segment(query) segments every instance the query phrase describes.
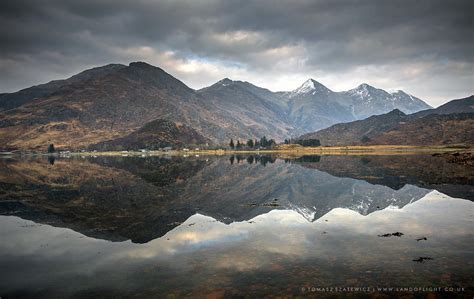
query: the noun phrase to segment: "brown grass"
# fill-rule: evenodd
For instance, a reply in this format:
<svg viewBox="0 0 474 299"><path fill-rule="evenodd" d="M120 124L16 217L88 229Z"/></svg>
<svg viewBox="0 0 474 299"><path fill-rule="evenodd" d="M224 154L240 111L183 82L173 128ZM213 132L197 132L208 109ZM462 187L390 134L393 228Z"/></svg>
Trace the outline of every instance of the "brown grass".
<svg viewBox="0 0 474 299"><path fill-rule="evenodd" d="M198 155L218 155L241 154L276 154L286 156L317 155L392 155L430 153L434 153L454 151L465 150L473 150L474 148L467 147L462 145L456 146L421 146L399 145L380 145L360 146L308 147L280 145L273 149L251 150L230 150L226 149L210 150L192 150L188 151L176 150L167 152L157 151L148 151L147 155ZM112 151L108 152L89 152L73 153L73 155L96 156L122 156L126 155L133 156L139 156L145 154L141 152L130 151L125 153L118 151Z"/></svg>

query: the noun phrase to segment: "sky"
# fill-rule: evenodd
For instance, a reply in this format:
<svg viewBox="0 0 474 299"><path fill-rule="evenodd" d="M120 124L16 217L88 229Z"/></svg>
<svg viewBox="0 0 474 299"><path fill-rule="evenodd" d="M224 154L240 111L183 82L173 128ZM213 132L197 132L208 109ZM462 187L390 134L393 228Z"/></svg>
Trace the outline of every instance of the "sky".
<svg viewBox="0 0 474 299"><path fill-rule="evenodd" d="M247 81L274 91L295 89L310 77L336 91L348 90L364 83L388 90L401 89L424 100L433 106L474 94L474 1L470 0L394 0L386 1L298 0L284 1L262 0L237 1L227 0L154 0L1 0L0 5L0 92L12 92L32 85L68 77L85 69L111 63L129 63L135 61L143 61L162 68L191 87L197 89L210 85L224 78Z"/></svg>

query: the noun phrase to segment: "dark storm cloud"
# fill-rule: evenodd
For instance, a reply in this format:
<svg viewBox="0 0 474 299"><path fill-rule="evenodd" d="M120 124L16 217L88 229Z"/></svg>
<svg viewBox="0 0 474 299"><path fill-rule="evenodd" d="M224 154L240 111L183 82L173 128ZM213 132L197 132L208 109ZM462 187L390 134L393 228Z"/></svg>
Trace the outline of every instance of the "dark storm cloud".
<svg viewBox="0 0 474 299"><path fill-rule="evenodd" d="M279 87L267 81L279 77L282 83L289 77L320 76L337 87L344 87L334 79L360 75L362 80L385 84L379 77L381 73L387 74L386 83L415 90L425 96L435 98L472 92L474 51L473 22L474 1L467 0L441 1L261 1L129 1L96 0L76 1L70 0L20 1L2 0L0 4L0 90L7 91L71 74L87 67L109 63L143 59L162 66L194 87L205 85L229 72L245 79L260 78L260 83L272 88ZM438 82L445 82L444 94L433 90L441 87ZM444 73L432 76L434 71Z"/></svg>

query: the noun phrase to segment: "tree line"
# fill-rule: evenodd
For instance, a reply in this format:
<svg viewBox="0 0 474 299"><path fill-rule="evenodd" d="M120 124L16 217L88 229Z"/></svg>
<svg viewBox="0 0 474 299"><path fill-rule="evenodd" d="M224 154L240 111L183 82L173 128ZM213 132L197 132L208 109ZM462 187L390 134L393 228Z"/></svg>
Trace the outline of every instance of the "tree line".
<svg viewBox="0 0 474 299"><path fill-rule="evenodd" d="M232 138L229 143L229 147L232 149L240 149L247 148L251 149L256 148L267 148L276 145L276 143L274 139L269 139L268 140L266 136L261 137L263 138L257 139L249 139L244 143L237 139L236 143Z"/></svg>
<svg viewBox="0 0 474 299"><path fill-rule="evenodd" d="M266 166L269 163L275 163L276 159L276 157L269 156L263 155L264 156L256 155L257 156L252 155L248 156L236 155L232 155L229 159L230 164L232 165L235 163L239 165L241 161L245 161L249 164L256 164L260 163L262 166Z"/></svg>
<svg viewBox="0 0 474 299"><path fill-rule="evenodd" d="M258 140L259 139L249 139L245 142L240 142L240 139L235 142L232 138L228 144L231 149L243 149L266 148L270 148L277 144L274 139L268 139L264 136ZM283 144L298 144L302 146L321 146L320 139L285 139Z"/></svg>

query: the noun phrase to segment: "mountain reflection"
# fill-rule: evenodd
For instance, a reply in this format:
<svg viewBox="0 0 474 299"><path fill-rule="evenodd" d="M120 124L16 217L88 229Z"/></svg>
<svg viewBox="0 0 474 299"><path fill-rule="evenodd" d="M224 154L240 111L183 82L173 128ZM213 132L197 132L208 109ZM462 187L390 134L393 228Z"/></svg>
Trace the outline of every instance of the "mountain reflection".
<svg viewBox="0 0 474 299"><path fill-rule="evenodd" d="M245 221L224 224L211 217L196 213L161 237L144 244L134 244L130 242L110 242L89 238L71 230L43 225L13 217L0 216L0 236L5 242L0 243L0 264L3 270L0 274L0 291L7 297L86 297L100 294L100 297L183 297L205 297L219 291L223 297L243 297L250 292L259 298L269 292L301 297L301 286L328 286L351 285L384 286L413 286L413 281L422 286L453 285L472 286L472 264L465 264L470 260L472 244L472 202L448 197L436 191L432 191L419 200L399 210L387 209L364 216L348 209L335 208L316 222L308 222L303 216L292 210L272 210ZM381 238L376 235L399 230L405 234L399 238ZM425 265L412 262L420 256L432 258ZM46 269L48 276L36 269ZM424 236L428 241L415 241Z"/></svg>
<svg viewBox="0 0 474 299"><path fill-rule="evenodd" d="M17 216L40 223L69 228L91 237L115 241L131 240L136 243L145 243L162 236L197 213L227 224L252 219L273 210L292 210L304 217L307 221L313 222L336 208L343 208L365 215L390 207L401 208L422 198L434 188L451 196L472 199L472 169L440 161L428 156L373 156L369 157L327 156L280 157L260 155L236 155L228 157L192 158L130 157L108 157L85 159L6 159L0 161L0 214Z"/></svg>

